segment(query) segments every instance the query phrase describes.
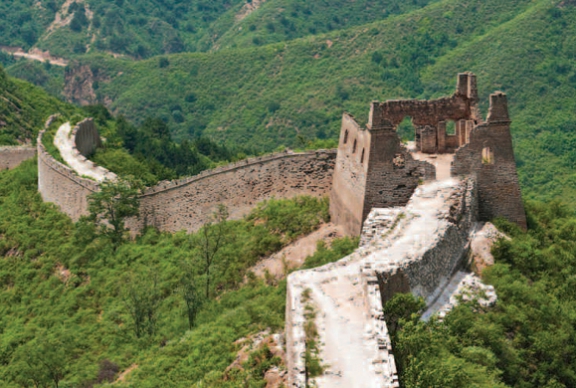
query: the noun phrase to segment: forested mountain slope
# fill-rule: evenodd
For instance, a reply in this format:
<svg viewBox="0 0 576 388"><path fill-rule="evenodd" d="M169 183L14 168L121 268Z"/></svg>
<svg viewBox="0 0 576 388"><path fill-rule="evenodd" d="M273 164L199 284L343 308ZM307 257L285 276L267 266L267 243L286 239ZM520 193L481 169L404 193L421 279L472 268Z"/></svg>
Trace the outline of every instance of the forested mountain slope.
<svg viewBox="0 0 576 388"><path fill-rule="evenodd" d="M34 141L39 130L42 128L45 121L50 115L59 112L66 114L71 114L79 109L70 104L65 103L50 95L40 88L32 85L24 81L8 77L0 66L0 145L14 145L26 143Z"/></svg>
<svg viewBox="0 0 576 388"><path fill-rule="evenodd" d="M160 54L214 50L226 47L261 45L366 23L419 8L432 0L413 0L408 2L397 0L318 1L308 2L301 0L191 0L141 0L137 1L113 0L1 0L0 5L1 36L0 46L22 47L27 50L33 47L43 50L49 50L52 55L65 58L75 57L88 52L107 52L139 59Z"/></svg>
<svg viewBox="0 0 576 388"><path fill-rule="evenodd" d="M470 70L477 73L484 111L489 93L499 89L509 94L517 156L523 186L535 195L564 195L573 198L572 186L575 154L571 145L575 140L573 129L576 122L573 96L576 88L576 68L573 61L576 50L576 10L573 3L542 0L485 1L444 0L417 11L364 26L257 48L224 50L213 53L181 54L137 62L93 56L82 61L70 71L69 79L91 82L98 100L107 102L113 110L136 120L145 114L160 117L169 122L177 139L183 139L203 133L221 141L251 145L268 151L281 145L300 146L310 140L336 138L342 111L350 111L361 121L366 119L369 102L373 99L431 97L452 92L457 72ZM89 68L92 74L77 72Z"/></svg>

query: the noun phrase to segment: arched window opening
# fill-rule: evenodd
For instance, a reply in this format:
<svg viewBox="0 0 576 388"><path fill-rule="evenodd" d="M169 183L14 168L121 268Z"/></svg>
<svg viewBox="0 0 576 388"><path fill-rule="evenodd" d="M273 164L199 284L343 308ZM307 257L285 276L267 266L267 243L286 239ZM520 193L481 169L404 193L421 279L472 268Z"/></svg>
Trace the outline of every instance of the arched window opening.
<svg viewBox="0 0 576 388"><path fill-rule="evenodd" d="M411 117L406 116L402 121L396 128L398 135L402 141L412 141L416 140L418 142L419 139L415 139L420 136L416 129L414 125L413 125Z"/></svg>
<svg viewBox="0 0 576 388"><path fill-rule="evenodd" d="M450 135L451 136L456 135L456 124L454 121L450 120L446 122L446 135Z"/></svg>
<svg viewBox="0 0 576 388"><path fill-rule="evenodd" d="M355 139L353 144L353 148L352 153L354 154L356 152L357 144L357 140Z"/></svg>
<svg viewBox="0 0 576 388"><path fill-rule="evenodd" d="M490 164L494 164L494 157L493 153L489 147L485 147L482 151L482 163L487 165Z"/></svg>
<svg viewBox="0 0 576 388"><path fill-rule="evenodd" d="M365 153L365 149L363 147L361 155L360 163L363 164L364 160Z"/></svg>
<svg viewBox="0 0 576 388"><path fill-rule="evenodd" d="M346 144L347 144L348 138L348 130L345 130L344 139L343 143Z"/></svg>

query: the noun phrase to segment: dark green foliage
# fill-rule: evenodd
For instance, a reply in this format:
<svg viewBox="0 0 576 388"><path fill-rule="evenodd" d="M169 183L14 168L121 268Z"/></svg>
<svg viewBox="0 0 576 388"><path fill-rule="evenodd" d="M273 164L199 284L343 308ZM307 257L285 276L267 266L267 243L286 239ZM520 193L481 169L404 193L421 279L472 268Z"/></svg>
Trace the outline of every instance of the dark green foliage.
<svg viewBox="0 0 576 388"><path fill-rule="evenodd" d="M352 253L358 246L358 238L353 238L346 237L334 240L331 244L329 249L323 241L318 242L316 252L311 256L307 257L303 267L306 268L315 268L338 260Z"/></svg>
<svg viewBox="0 0 576 388"><path fill-rule="evenodd" d="M529 232L524 233L507 223L498 221L513 236L513 240L500 240L493 250L497 263L483 273L485 280L494 285L498 296L497 307L486 309L474 303L459 306L447 316L443 324L433 320L425 324L407 313L398 320L400 328L394 337L394 351L401 370L403 383L407 387L435 386L450 387L474 386L485 387L509 386L516 387L570 387L576 384L575 366L576 342L576 295L573 282L576 271L576 215L572 209L557 202L548 204L528 203Z"/></svg>
<svg viewBox="0 0 576 388"><path fill-rule="evenodd" d="M141 183L135 180L127 180L119 179L116 181L105 181L99 184L100 190L91 194L88 198L89 205L88 210L90 213L89 220L96 224L99 230L99 234L106 237L115 249L124 241L124 239L127 231L125 227L125 222L128 218L137 216L139 213L139 196L142 190Z"/></svg>
<svg viewBox="0 0 576 388"><path fill-rule="evenodd" d="M64 69L59 66L52 66L49 62L42 63L37 61L19 60L6 68L6 73L12 77L15 77L26 81L40 87L50 94L56 97L61 97L64 86Z"/></svg>
<svg viewBox="0 0 576 388"><path fill-rule="evenodd" d="M214 167L219 163L237 160L246 157L239 147L228 147L219 145L205 137L199 137L192 141L185 140L179 144L173 141L167 124L159 119L148 119L139 127L132 125L122 116L114 119L105 107L101 105L83 107L87 116L94 117L101 133L107 140L103 148L99 149L91 158L95 162L122 176L131 176L141 181L147 186L152 186L160 180L171 180L179 177L194 175L206 169Z"/></svg>
<svg viewBox="0 0 576 388"><path fill-rule="evenodd" d="M49 116L57 112L69 115L71 115L79 109L48 95L45 91L20 80L9 78L1 67L0 69L0 124L0 145L13 145L17 143L31 142L35 142L39 130L43 128L44 123Z"/></svg>
<svg viewBox="0 0 576 388"><path fill-rule="evenodd" d="M287 243L292 241L301 235L310 233L318 227L321 223L329 221L328 200L326 197L320 199L306 196L296 197L288 206L285 200L276 200L274 199L260 203L247 219L253 221L263 221L273 230L284 237L284 241Z"/></svg>
<svg viewBox="0 0 576 388"><path fill-rule="evenodd" d="M159 309L160 308L164 298L163 294L159 287L159 282L158 275L152 268L148 271L134 275L126 279L124 288L121 293L124 304L132 319L135 336L140 339L143 335L153 336L156 333Z"/></svg>

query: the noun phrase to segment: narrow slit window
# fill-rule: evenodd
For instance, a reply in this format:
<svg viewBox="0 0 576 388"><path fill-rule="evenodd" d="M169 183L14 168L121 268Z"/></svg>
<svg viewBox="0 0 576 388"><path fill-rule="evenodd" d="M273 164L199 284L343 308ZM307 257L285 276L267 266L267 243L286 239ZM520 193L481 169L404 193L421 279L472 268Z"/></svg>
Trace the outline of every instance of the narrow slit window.
<svg viewBox="0 0 576 388"><path fill-rule="evenodd" d="M361 155L361 158L360 161L362 165L364 161L365 152L365 149L363 148Z"/></svg>
<svg viewBox="0 0 576 388"><path fill-rule="evenodd" d="M344 139L343 144L347 144L348 138L348 130L346 130L344 135Z"/></svg>
<svg viewBox="0 0 576 388"><path fill-rule="evenodd" d="M355 139L353 144L353 148L352 153L354 154L356 152L357 146L357 140Z"/></svg>

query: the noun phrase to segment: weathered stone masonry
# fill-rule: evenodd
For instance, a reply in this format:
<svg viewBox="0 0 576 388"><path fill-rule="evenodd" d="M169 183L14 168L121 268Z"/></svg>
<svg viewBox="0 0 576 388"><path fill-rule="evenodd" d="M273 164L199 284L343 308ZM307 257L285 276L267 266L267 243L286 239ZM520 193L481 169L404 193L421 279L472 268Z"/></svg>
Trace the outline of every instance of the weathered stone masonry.
<svg viewBox="0 0 576 388"><path fill-rule="evenodd" d="M335 156L335 151L312 151L314 152L296 153L288 152L244 160L236 163L203 172L198 175L180 180L163 182L145 191L141 197L140 218L127 221L128 228L136 232L146 225L152 225L164 231L176 232L180 230L195 231L210 217L218 204L227 204L232 219L238 219L247 214L256 203L274 197L292 197L298 195L325 196L331 188ZM72 169L57 161L47 152L42 144L42 135L41 131L38 142L39 191L45 201L54 203L75 221L88 213L88 196L99 189L96 181L79 177ZM88 154L94 151L94 144L99 141L99 136L94 136L93 125L89 119L79 124L72 133L75 148L79 151L78 158L86 159L84 153ZM83 125L87 125L87 131L82 131Z"/></svg>
<svg viewBox="0 0 576 388"><path fill-rule="evenodd" d="M59 208L76 222L83 215L88 215L88 195L100 189L96 181L79 177L74 170L55 160L46 150L42 142L42 137L45 131L41 131L37 142L38 156L38 189L44 201L56 204Z"/></svg>
<svg viewBox="0 0 576 388"><path fill-rule="evenodd" d="M34 157L36 153L36 147L18 146L7 146L5 147L0 147L0 170L12 169L16 167L25 161Z"/></svg>
<svg viewBox="0 0 576 388"><path fill-rule="evenodd" d="M331 187L335 156L335 151L317 151L301 153L284 153L246 160L212 170L206 171L196 176L176 181L162 183L147 190L141 198L140 216L138 221L130 225L132 229L138 229L145 224L155 226L161 230L175 232L180 230L195 231L210 217L218 204L227 205L232 219L238 219L244 216L259 202L273 197L280 198L287 198L299 195L307 195L319 197L327 195Z"/></svg>
<svg viewBox="0 0 576 388"><path fill-rule="evenodd" d="M485 123L482 119L479 111L475 74L461 72L458 76L456 91L452 96L429 101L415 100L396 100L372 103L367 126L363 129L347 113L343 117L334 177L334 183L330 195L330 213L334 222L344 227L349 234L359 235L364 221L372 208L384 208L405 205L420 182L435 179L435 167L424 161L416 160L401 142L396 132L397 127L405 117L410 117L415 127L415 150L424 154L454 154L451 176L471 175L475 177L478 190L480 220L486 221L502 215L525 229L526 221L515 164L506 98L505 94L498 92L490 96L490 110ZM456 133L452 135L445 133L449 121L455 122Z"/></svg>

